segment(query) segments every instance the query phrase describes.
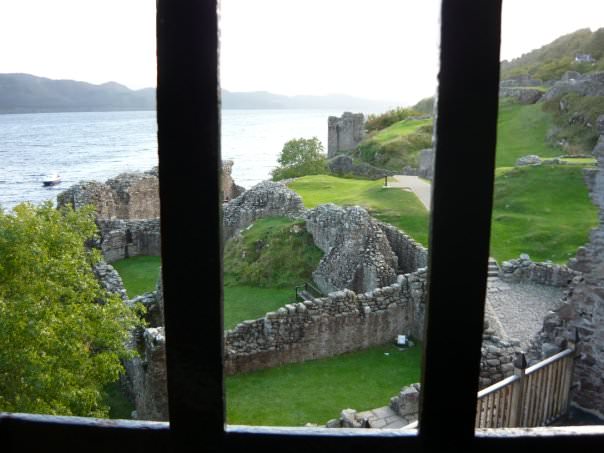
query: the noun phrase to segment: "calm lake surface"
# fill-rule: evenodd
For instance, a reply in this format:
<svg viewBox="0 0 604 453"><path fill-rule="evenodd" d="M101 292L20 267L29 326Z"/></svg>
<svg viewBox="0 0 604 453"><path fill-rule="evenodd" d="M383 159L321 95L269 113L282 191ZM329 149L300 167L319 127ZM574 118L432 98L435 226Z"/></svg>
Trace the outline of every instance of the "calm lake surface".
<svg viewBox="0 0 604 453"><path fill-rule="evenodd" d="M47 200L55 200L57 194L81 180L104 181L125 171L145 171L157 165L156 119L154 111L129 112L96 112L17 114L0 115L0 206L9 209L24 201L38 203ZM327 118L331 115L341 115L342 111L322 110L222 110L222 156L235 162L233 174L236 183L247 188L269 177L284 143L289 139L318 137L327 146ZM63 183L53 187L42 187L44 175L60 173Z"/></svg>

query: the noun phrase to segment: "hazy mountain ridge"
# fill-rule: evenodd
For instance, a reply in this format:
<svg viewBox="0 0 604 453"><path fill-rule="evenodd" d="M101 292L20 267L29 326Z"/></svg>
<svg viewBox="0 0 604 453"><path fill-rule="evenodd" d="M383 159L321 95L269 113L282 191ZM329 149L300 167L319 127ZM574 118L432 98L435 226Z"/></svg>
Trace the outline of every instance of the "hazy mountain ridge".
<svg viewBox="0 0 604 453"><path fill-rule="evenodd" d="M510 61L505 60L501 62L501 80L525 74L544 81L557 80L568 70L576 71L581 73L604 70L604 27L593 32L589 29L581 29L569 34L560 37L538 49L526 53L521 56ZM588 54L596 61L592 63L580 63L575 61L576 54Z"/></svg>
<svg viewBox="0 0 604 453"><path fill-rule="evenodd" d="M0 74L0 113L26 113L51 112L141 110L155 110L155 88L149 88L134 90L115 82L109 82L98 85L72 80L57 80L25 74ZM253 92L234 92L222 90L222 107L226 109L333 109L363 111L382 111L393 105L385 101L375 101L344 95L310 96L291 96L279 95L263 91Z"/></svg>
<svg viewBox="0 0 604 453"><path fill-rule="evenodd" d="M155 89L132 90L115 82L110 82L99 85L70 80L56 80L25 74L0 74L0 113L24 113L86 111L137 110L155 110Z"/></svg>
<svg viewBox="0 0 604 453"><path fill-rule="evenodd" d="M222 107L226 109L333 109L369 111L381 111L392 107L395 103L384 101L371 100L340 94L335 94L323 96L300 95L294 96L279 95L264 91L250 92L233 92L222 89Z"/></svg>

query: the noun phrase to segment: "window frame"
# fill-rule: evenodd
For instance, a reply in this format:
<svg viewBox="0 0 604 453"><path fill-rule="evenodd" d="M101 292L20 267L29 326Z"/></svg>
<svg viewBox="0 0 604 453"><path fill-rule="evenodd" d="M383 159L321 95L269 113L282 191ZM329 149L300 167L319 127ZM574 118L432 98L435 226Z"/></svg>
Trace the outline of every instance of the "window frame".
<svg viewBox="0 0 604 453"><path fill-rule="evenodd" d="M310 448L332 451L363 451L370 447L394 451L468 450L476 447L505 452L525 448L555 453L578 447L588 451L600 451L604 443L604 430L590 429L577 436L578 429L489 430L475 434L474 427L490 228L498 94L501 0L442 0L441 49L436 126L436 152L429 254L429 293L423 363L420 432L251 427L226 426L223 359L221 198L220 194L220 114L218 9L216 0L157 0L158 88L157 92L163 275L165 305L170 423L104 420L22 414L0 414L0 434L11 451L29 450L36 446L66 449L147 451L232 450L263 447L266 451L306 451Z"/></svg>

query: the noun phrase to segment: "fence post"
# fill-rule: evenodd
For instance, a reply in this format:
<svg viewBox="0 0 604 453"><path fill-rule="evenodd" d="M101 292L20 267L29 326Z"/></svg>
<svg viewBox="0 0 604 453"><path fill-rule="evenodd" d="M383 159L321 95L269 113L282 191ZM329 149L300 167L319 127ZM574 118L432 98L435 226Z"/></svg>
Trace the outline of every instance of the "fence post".
<svg viewBox="0 0 604 453"><path fill-rule="evenodd" d="M517 353L513 363L514 367L514 375L520 378L514 382L512 386L511 413L509 424L509 427L516 427L520 426L524 404L524 397L523 392L525 372L527 365L526 357L524 353Z"/></svg>

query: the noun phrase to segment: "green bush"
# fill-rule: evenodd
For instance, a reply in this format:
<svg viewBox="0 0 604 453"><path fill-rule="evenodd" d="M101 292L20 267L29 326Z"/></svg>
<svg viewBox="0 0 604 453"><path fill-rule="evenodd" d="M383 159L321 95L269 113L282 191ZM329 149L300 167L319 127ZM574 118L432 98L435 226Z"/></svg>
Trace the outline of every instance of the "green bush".
<svg viewBox="0 0 604 453"><path fill-rule="evenodd" d="M272 171L272 178L274 181L308 175L324 174L328 173L325 155L323 145L316 136L310 139L301 138L289 140L284 146L278 159L279 166Z"/></svg>
<svg viewBox="0 0 604 453"><path fill-rule="evenodd" d="M410 108L406 108L398 107L400 108L393 109L379 115L372 114L368 115L365 127L368 132L376 131L384 129L396 123L414 116L420 116L422 113Z"/></svg>
<svg viewBox="0 0 604 453"><path fill-rule="evenodd" d="M311 274L317 266L322 256L322 252L314 244L312 237L306 230L303 222L280 217L259 219L254 225L240 236L236 236L225 244L224 257L224 273L229 276L229 281L237 285L247 285L262 288L291 288L311 278Z"/></svg>

